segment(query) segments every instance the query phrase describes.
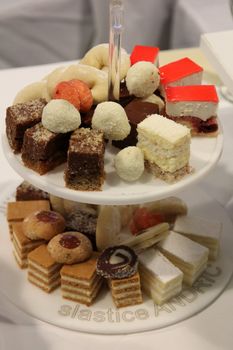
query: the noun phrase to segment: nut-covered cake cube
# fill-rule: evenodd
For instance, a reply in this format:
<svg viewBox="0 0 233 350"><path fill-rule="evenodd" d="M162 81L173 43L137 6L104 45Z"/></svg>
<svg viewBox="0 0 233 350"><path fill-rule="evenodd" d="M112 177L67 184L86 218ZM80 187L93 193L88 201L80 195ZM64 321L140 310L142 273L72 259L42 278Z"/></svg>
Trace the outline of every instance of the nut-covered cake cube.
<svg viewBox="0 0 233 350"><path fill-rule="evenodd" d="M21 149L23 142L23 137L26 130L27 129L33 126L41 121L42 111L47 102L43 99L35 99L37 100L32 100L28 102L16 104L7 108L6 115L6 132L9 144L15 153L19 153Z"/></svg>
<svg viewBox="0 0 233 350"><path fill-rule="evenodd" d="M65 162L69 141L69 137L71 135L67 133L63 134L59 134L51 132L45 128L39 123L33 127L26 130L24 137L22 149L22 159L25 165L30 168L42 175L53 169L57 166Z"/></svg>
<svg viewBox="0 0 233 350"><path fill-rule="evenodd" d="M86 128L80 128L73 132L70 140L68 153L67 166L65 173L65 179L67 187L72 188L77 190L96 191L101 190L101 187L104 181L104 157L105 145L103 132L98 130L94 130Z"/></svg>

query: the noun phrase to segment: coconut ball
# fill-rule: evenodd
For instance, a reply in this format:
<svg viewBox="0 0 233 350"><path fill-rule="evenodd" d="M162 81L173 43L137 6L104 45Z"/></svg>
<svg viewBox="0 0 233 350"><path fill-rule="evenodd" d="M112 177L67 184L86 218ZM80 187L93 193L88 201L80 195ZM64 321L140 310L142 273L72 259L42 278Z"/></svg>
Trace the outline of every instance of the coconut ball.
<svg viewBox="0 0 233 350"><path fill-rule="evenodd" d="M125 111L123 107L117 103L108 101L109 102L103 102L97 105L92 120L92 129L103 130L105 139L118 140L122 140L127 137L130 132L131 128Z"/></svg>
<svg viewBox="0 0 233 350"><path fill-rule="evenodd" d="M115 158L115 166L117 174L124 180L127 181L132 182L140 178L142 174L144 171L144 157L142 152L138 147L134 146L130 146L125 148L118 153Z"/></svg>
<svg viewBox="0 0 233 350"><path fill-rule="evenodd" d="M74 130L78 128L81 123L81 119L79 111L69 102L63 99L53 99L44 107L42 115L42 125L47 129L52 132L57 133L66 133Z"/></svg>
<svg viewBox="0 0 233 350"><path fill-rule="evenodd" d="M127 73L126 80L126 85L128 90L130 94L143 98L148 96L152 94L158 87L160 81L159 72L155 65L150 62L140 61L131 66Z"/></svg>

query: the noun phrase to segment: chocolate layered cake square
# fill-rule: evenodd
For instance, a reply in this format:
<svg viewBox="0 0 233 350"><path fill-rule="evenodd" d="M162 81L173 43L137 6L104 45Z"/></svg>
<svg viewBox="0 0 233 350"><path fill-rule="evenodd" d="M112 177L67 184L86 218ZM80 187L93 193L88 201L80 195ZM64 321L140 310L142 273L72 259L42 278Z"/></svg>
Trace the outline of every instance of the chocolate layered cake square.
<svg viewBox="0 0 233 350"><path fill-rule="evenodd" d="M35 99L37 100L32 100L28 102L16 104L7 108L6 115L6 132L9 144L15 153L20 153L23 142L23 137L26 130L27 129L33 126L41 121L42 112L44 107L47 103L45 99Z"/></svg>
<svg viewBox="0 0 233 350"><path fill-rule="evenodd" d="M131 130L128 136L124 139L120 141L112 141L112 144L116 147L122 149L129 146L135 146L137 143L137 125L144 120L147 116L152 114L156 114L160 111L158 105L150 102L144 102L138 99L134 99L134 100L127 104L126 108L125 106L125 111L127 115L131 128Z"/></svg>
<svg viewBox="0 0 233 350"><path fill-rule="evenodd" d="M67 167L65 173L65 178L66 186L70 188L78 190L91 191L96 191L101 190L102 185L104 181L104 157L105 145L103 132L98 130L94 130L87 128L80 128L73 132L70 141L69 145L67 163Z"/></svg>
<svg viewBox="0 0 233 350"><path fill-rule="evenodd" d="M23 141L22 152L22 159L25 166L32 169L42 175L53 169L57 166L61 164L66 161L66 158L69 141L70 133L54 133L50 131L43 127L44 126L40 123L26 130Z"/></svg>

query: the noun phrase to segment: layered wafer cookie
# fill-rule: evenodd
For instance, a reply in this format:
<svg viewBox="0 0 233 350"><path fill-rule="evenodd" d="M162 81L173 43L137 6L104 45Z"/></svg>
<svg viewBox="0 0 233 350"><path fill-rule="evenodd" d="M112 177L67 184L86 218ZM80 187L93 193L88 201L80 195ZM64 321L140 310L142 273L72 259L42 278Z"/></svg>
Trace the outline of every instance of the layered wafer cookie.
<svg viewBox="0 0 233 350"><path fill-rule="evenodd" d="M104 250L100 255L97 262L97 273L107 279L114 303L118 308L127 306L142 303L142 298L140 281L140 277L138 273L138 258L135 252L131 248L124 245L110 247Z"/></svg>
<svg viewBox="0 0 233 350"><path fill-rule="evenodd" d="M222 229L222 223L218 221L205 219L201 217L189 215L185 216L181 215L183 216L178 216L175 222L173 229L174 231L179 233L208 248L209 250L209 259L214 260L216 259L219 253L220 243L220 237Z"/></svg>
<svg viewBox="0 0 233 350"><path fill-rule="evenodd" d="M12 235L13 249L13 253L17 262L21 269L22 268L27 268L28 264L28 262L27 257L30 252L39 246L45 243L45 241L41 239L37 240L32 240L25 236L23 228L23 224L20 222L18 223L13 223L12 226Z"/></svg>
<svg viewBox="0 0 233 350"><path fill-rule="evenodd" d="M28 279L30 282L46 292L49 293L55 289L60 285L60 274L61 264L56 263L54 259L50 255L47 249L47 245L41 245L34 250L28 254Z"/></svg>
<svg viewBox="0 0 233 350"><path fill-rule="evenodd" d="M146 292L146 294L154 300L156 304L160 305L181 292L182 286L183 274L181 270L174 265L157 249L150 248L139 255L139 270L141 278L142 289Z"/></svg>
<svg viewBox="0 0 233 350"><path fill-rule="evenodd" d="M124 307L132 305L140 304L143 300L142 299L141 286L139 273L137 272L132 276L127 278L119 279L110 279L109 278L108 283L114 303L115 304L117 308Z"/></svg>
<svg viewBox="0 0 233 350"><path fill-rule="evenodd" d="M124 241L123 244L133 249L137 253L141 252L141 251L154 245L166 238L169 232L169 224L167 223L162 223L157 225L156 225L149 228L140 234L136 236L134 236Z"/></svg>
<svg viewBox="0 0 233 350"><path fill-rule="evenodd" d="M170 231L168 236L162 241L158 245L159 250L175 265L184 273L184 282L189 285L192 285L205 269L208 261L209 249L176 232Z"/></svg>
<svg viewBox="0 0 233 350"><path fill-rule="evenodd" d="M96 266L98 254L97 252L94 252L90 259L84 262L72 265L64 265L61 270L61 283L62 297L89 306L92 304L98 293L101 287L103 281L102 277L97 275L96 270Z"/></svg>
<svg viewBox="0 0 233 350"><path fill-rule="evenodd" d="M48 200L27 200L29 201L24 201L8 202L7 207L7 219L9 227L10 234L12 239L12 224L14 223L23 221L27 216L34 212L41 210L49 210L50 208L50 204Z"/></svg>

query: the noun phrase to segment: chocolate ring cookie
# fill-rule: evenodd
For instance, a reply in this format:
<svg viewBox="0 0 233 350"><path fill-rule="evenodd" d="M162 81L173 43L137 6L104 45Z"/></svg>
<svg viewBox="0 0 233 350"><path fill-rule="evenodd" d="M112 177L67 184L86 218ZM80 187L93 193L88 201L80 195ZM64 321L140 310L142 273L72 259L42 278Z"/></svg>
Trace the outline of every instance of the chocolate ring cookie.
<svg viewBox="0 0 233 350"><path fill-rule="evenodd" d="M23 229L26 236L32 240L42 239L49 240L56 235L64 231L65 227L65 220L62 215L57 212L53 211L48 211L42 210L44 211L37 211L31 214L23 220Z"/></svg>
<svg viewBox="0 0 233 350"><path fill-rule="evenodd" d="M81 233L71 231L56 235L49 243L47 247L50 254L55 261L59 263L68 264L72 264L84 261L88 259L91 255L93 250L92 249L92 245L89 239Z"/></svg>
<svg viewBox="0 0 233 350"><path fill-rule="evenodd" d="M99 257L97 261L97 274L98 274L106 278L117 279L128 278L135 274L137 270L138 263L138 259L136 254L132 249L128 247L123 245L118 246L110 247L104 250Z"/></svg>

